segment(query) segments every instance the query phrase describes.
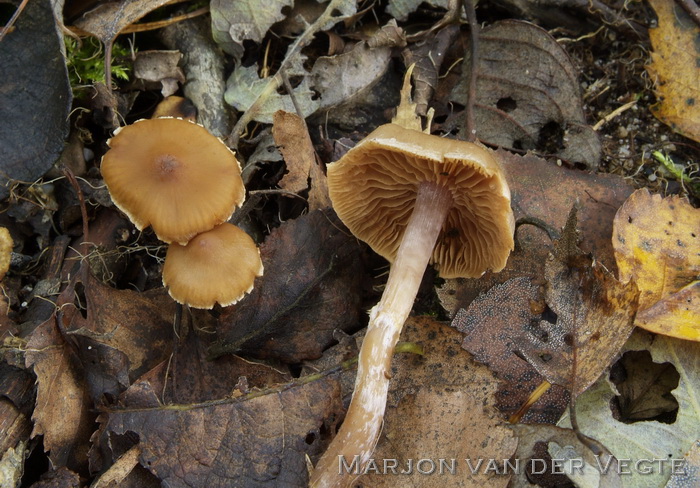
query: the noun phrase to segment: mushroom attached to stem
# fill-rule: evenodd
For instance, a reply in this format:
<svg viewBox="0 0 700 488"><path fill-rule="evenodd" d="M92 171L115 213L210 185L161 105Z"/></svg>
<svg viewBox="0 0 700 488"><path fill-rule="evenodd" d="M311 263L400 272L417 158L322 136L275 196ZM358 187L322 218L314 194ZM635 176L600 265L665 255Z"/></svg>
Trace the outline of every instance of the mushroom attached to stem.
<svg viewBox="0 0 700 488"><path fill-rule="evenodd" d="M513 245L514 220L510 205L510 193L500 166L488 150L476 144L442 138L394 124L388 124L378 128L342 158L328 167L329 193L337 213L351 231L392 263L388 281L380 302L371 310L368 329L360 351L354 394L343 424L311 476L310 487L347 487L355 476L340 469L342 460L348 465L357 461L362 468L370 458L381 429L391 372L391 359L403 325L411 310L426 267L431 261L443 278L480 277L488 268L498 272L504 267Z"/></svg>

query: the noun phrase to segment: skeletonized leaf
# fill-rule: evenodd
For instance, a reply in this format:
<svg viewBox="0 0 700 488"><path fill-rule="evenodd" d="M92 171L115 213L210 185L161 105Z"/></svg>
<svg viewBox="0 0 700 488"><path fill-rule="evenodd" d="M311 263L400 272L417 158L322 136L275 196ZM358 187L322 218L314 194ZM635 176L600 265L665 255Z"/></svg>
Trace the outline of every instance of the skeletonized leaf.
<svg viewBox="0 0 700 488"><path fill-rule="evenodd" d="M611 405L617 393L607 376L602 377L577 399L576 407L578 425L582 433L604 444L617 459L640 460L662 459L663 471L656 466L649 474L636 469L631 469L631 474L625 476L625 486L640 488L657 488L664 485L670 478L672 460L682 458L700 438L700 362L700 344L659 335L653 335L637 329L621 352L648 350L654 362L660 363L671 362L679 374L678 387L671 392L678 403L678 411L674 422L645 421L630 423L624 423L615 419L611 410ZM558 425L567 427L571 424L567 414Z"/></svg>

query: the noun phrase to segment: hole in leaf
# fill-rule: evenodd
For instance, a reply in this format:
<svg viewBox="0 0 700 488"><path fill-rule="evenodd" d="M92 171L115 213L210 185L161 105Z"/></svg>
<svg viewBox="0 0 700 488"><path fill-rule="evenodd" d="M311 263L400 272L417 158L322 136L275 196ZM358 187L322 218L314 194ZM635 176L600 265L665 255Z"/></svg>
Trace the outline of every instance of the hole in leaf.
<svg viewBox="0 0 700 488"><path fill-rule="evenodd" d="M678 403L671 391L678 387L680 375L672 363L657 363L653 361L649 351L631 351L626 353L611 368L610 379L616 386L620 394L613 399L610 406L616 419L625 423L631 423L652 420L668 424L675 423L678 411Z"/></svg>
<svg viewBox="0 0 700 488"><path fill-rule="evenodd" d="M498 100L495 106L500 110L506 113L509 113L513 111L517 108L517 102L513 98L509 97L505 97Z"/></svg>
<svg viewBox="0 0 700 488"><path fill-rule="evenodd" d="M550 121L541 128L538 135L537 147L540 152L547 154L557 154L563 147L563 141L564 131L561 125L554 121Z"/></svg>

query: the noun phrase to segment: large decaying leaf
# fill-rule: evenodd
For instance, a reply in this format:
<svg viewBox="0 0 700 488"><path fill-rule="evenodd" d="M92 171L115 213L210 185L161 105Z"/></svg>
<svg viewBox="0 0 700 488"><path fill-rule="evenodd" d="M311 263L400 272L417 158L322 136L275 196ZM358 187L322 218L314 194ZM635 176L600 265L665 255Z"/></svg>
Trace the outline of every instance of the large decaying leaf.
<svg viewBox="0 0 700 488"><path fill-rule="evenodd" d="M570 163L580 163L592 169L597 167L601 152L601 145L595 132L585 122L579 90L578 73L565 51L546 31L529 23L518 21L500 21L483 29L480 34L480 51L475 105L475 124L478 139L494 145L524 149L536 148L539 139L549 130L561 129L561 135L553 152ZM469 73L465 70L462 77L450 96L451 101L467 106ZM471 62L468 55L465 60L465 67L470 66Z"/></svg>
<svg viewBox="0 0 700 488"><path fill-rule="evenodd" d="M561 238L555 242L554 250L545 267L545 300L551 310L556 313L556 324L542 320L538 329L521 334L520 351L533 366L551 383L569 387L573 395L578 395L594 383L619 352L634 328L634 320L639 298L639 292L634 282L621 283L605 269L595 263L577 247L577 237L575 211L572 212Z"/></svg>
<svg viewBox="0 0 700 488"><path fill-rule="evenodd" d="M700 340L700 239L700 210L693 208L687 200L674 195L663 200L660 195L651 195L646 188L633 193L618 211L614 223L613 244L621 280L634 279L641 291L639 310L634 324L651 331L684 339Z"/></svg>
<svg viewBox="0 0 700 488"><path fill-rule="evenodd" d="M642 421L628 424L614 419L610 406L617 393L607 376L602 377L588 390L577 398L576 408L578 425L582 433L604 444L619 461L628 460L624 481L625 487L644 488L657 488L663 486L671 476L673 462L682 463L683 457L700 437L700 344L664 336L655 336L637 329L621 352L646 350L650 352L654 362L660 363L671 362L680 375L678 387L671 392L679 404L675 422ZM569 419L566 415L559 424L563 426L569 426ZM635 463L642 460L641 469L635 467Z"/></svg>
<svg viewBox="0 0 700 488"><path fill-rule="evenodd" d="M140 19L152 11L162 6L172 2L172 0L117 0L103 3L96 8L88 12L75 23L76 27L80 28L96 37L106 45L110 45L123 29Z"/></svg>
<svg viewBox="0 0 700 488"><path fill-rule="evenodd" d="M359 320L359 303L364 275L362 248L356 239L345 232L332 212L319 210L285 223L271 233L260 247L261 256L266 272L251 294L238 304L224 309L217 327L218 342L212 346L211 352L215 355L244 351L257 357L276 357L293 363L318 357L334 341L333 332L355 327Z"/></svg>
<svg viewBox="0 0 700 488"><path fill-rule="evenodd" d="M85 455L95 415L91 410L92 406L81 370L76 363L71 346L64 341L58 328L55 317L51 317L33 332L27 344L26 363L28 368L32 368L37 377L38 386L36 407L32 416L34 423L32 438L43 434L43 443L45 451L50 451L49 457L54 468L68 466L74 468L87 461Z"/></svg>
<svg viewBox="0 0 700 488"><path fill-rule="evenodd" d="M696 61L700 55L700 47L697 40L700 35L700 28L678 3L664 0L651 0L650 2L658 17L658 27L648 30L653 49L651 56L652 62L647 68L650 76L654 82L658 103L652 107L654 115L677 132L696 141L700 141L700 66Z"/></svg>
<svg viewBox="0 0 700 488"><path fill-rule="evenodd" d="M0 123L0 200L9 196L9 187L13 180L32 182L44 174L58 158L62 150L69 126L68 114L70 109L72 97L62 49L63 40L55 21L50 0L36 0L28 3L18 19L14 30L10 31L2 41L0 52L0 105L2 112Z"/></svg>
<svg viewBox="0 0 700 488"><path fill-rule="evenodd" d="M468 354L460 348L461 335L445 325L426 317L415 317L405 324L400 340L421 344L425 352L423 356L412 354L396 354L392 362L392 377L383 432L366 475L358 479L357 485L369 488L404 486L431 487L506 487L510 476L496 473L493 465L487 466L489 460L509 459L517 444L508 428L502 425L501 417L492 405L498 382L486 367L474 363ZM396 473L411 470L410 474L393 474L384 468L395 464Z"/></svg>
<svg viewBox="0 0 700 488"><path fill-rule="evenodd" d="M305 486L307 482L306 455L317 453L319 446L308 439L317 439L324 420L333 414L337 415L340 408L337 382L329 377L302 385L247 396L200 404L161 406L156 404L132 410L115 411L103 416L104 428L101 443L106 446L116 437L131 433L138 435L141 463L160 479L163 485L178 488L208 486Z"/></svg>

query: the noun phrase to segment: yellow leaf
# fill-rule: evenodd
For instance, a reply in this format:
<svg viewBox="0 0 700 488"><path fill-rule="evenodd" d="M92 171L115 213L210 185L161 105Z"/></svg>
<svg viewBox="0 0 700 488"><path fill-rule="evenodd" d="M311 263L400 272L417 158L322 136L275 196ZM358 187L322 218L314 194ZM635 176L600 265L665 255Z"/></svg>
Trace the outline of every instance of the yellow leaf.
<svg viewBox="0 0 700 488"><path fill-rule="evenodd" d="M700 45L696 42L700 34L700 29L677 3L669 0L649 0L658 17L658 27L648 30L653 49L651 56L652 64L647 67L650 77L655 83L656 94L659 102L651 108L656 117L675 131L696 141L700 141L700 65L696 62L700 55Z"/></svg>
<svg viewBox="0 0 700 488"><path fill-rule="evenodd" d="M657 333L700 342L700 285L697 280L700 275L700 210L693 208L686 199L674 196L663 199L658 195L652 195L645 189L634 192L617 212L613 225L613 245L621 281L634 279L641 293L635 325Z"/></svg>

